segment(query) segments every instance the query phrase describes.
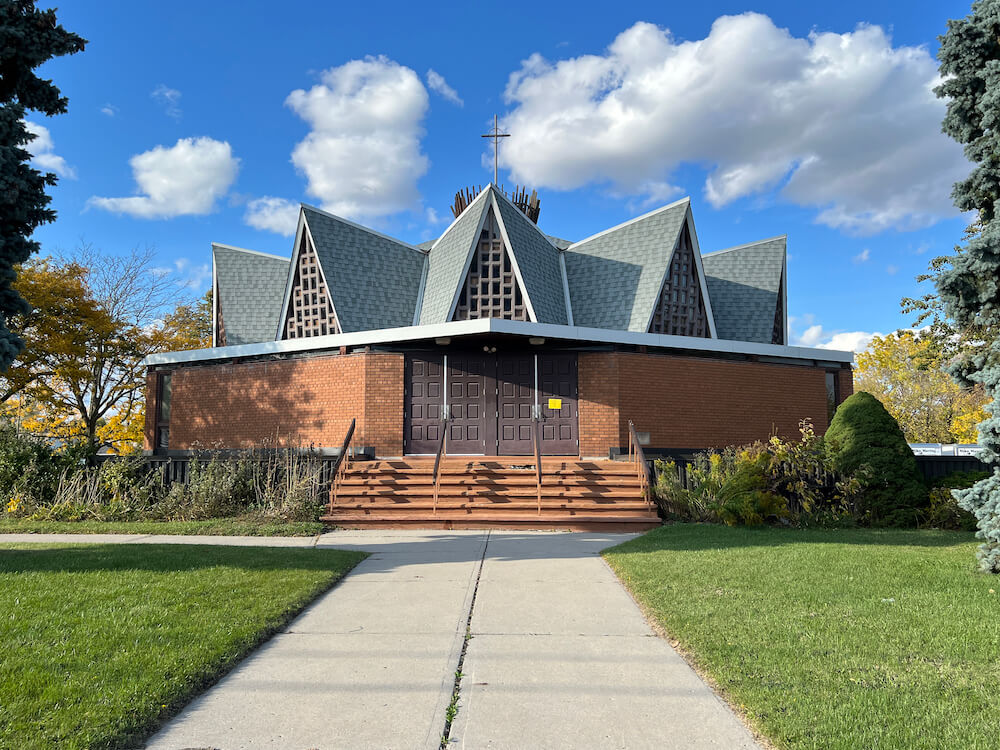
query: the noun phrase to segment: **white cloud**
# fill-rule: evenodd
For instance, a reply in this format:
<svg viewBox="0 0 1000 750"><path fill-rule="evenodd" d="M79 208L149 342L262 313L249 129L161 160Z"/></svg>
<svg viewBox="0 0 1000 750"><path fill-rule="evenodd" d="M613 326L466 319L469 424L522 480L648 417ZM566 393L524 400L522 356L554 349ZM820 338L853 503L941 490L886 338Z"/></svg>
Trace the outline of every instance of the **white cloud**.
<svg viewBox="0 0 1000 750"><path fill-rule="evenodd" d="M455 90L447 82L444 77L432 69L428 69L426 76L427 84L430 89L440 95L447 100L452 102L460 107L464 107L464 102Z"/></svg>
<svg viewBox="0 0 1000 750"><path fill-rule="evenodd" d="M427 222L432 225L438 225L444 223L447 219L444 217L439 215L437 211L432 207L427 207L425 213Z"/></svg>
<svg viewBox="0 0 1000 750"><path fill-rule="evenodd" d="M256 229L274 232L281 235L290 236L296 232L300 208L299 204L282 198L266 196L252 200L248 203L244 218L245 223Z"/></svg>
<svg viewBox="0 0 1000 750"><path fill-rule="evenodd" d="M570 190L591 183L609 183L614 190L641 195L646 185L666 182L679 164L703 164L709 171L703 191L716 207L747 196L775 191L781 199L817 210L816 221L854 233L922 227L956 213L949 198L953 182L965 176L969 168L959 146L939 131L945 105L931 92L938 79L937 65L925 47L895 47L881 27L863 25L848 34L814 33L801 39L778 27L765 15L749 13L716 19L706 39L677 42L668 31L640 22L621 33L604 52L551 62L534 53L510 76L504 96L512 108L502 122L511 135L501 154L518 182Z"/></svg>
<svg viewBox="0 0 1000 750"><path fill-rule="evenodd" d="M870 258L871 254L869 248L864 248L862 252L854 256L852 260L855 264L859 264L867 262Z"/></svg>
<svg viewBox="0 0 1000 750"><path fill-rule="evenodd" d="M428 108L428 93L414 71L380 55L352 61L323 73L321 83L308 90L295 90L288 97L285 103L311 126L311 131L293 150L292 161L308 181L307 192L318 199L324 209L341 216L356 218L384 216L415 208L420 201L416 182L428 170L429 160L421 151L422 122Z"/></svg>
<svg viewBox="0 0 1000 750"><path fill-rule="evenodd" d="M156 101L164 108L164 112L171 118L179 120L183 114L179 104L182 95L180 91L169 87L164 84L160 84L150 95Z"/></svg>
<svg viewBox="0 0 1000 750"><path fill-rule="evenodd" d="M855 332L841 332L834 334L826 341L818 345L818 348L845 351L860 352L866 349L874 336L883 334L876 332L853 331Z"/></svg>
<svg viewBox="0 0 1000 750"><path fill-rule="evenodd" d="M793 329L792 344L796 346L814 347L824 349L858 352L865 350L875 335L883 335L877 332L854 331L850 332L841 331L837 332L826 331L821 324L811 324L800 334L796 334ZM803 319L809 324L813 319L813 315L806 315ZM790 328L794 326L795 318L789 317Z"/></svg>
<svg viewBox="0 0 1000 750"><path fill-rule="evenodd" d="M31 162L37 167L42 170L53 172L59 176L71 179L77 179L75 169L68 164L64 158L54 153L54 142L48 129L40 124L28 121L23 122L28 132L36 137L24 147L31 155Z"/></svg>
<svg viewBox="0 0 1000 750"><path fill-rule="evenodd" d="M224 195L235 180L240 160L233 156L230 144L205 137L180 139L173 147L158 146L149 151L133 156L130 160L139 195L128 197L92 197L88 204L106 210L139 218L167 218L184 215L204 215L214 210L216 201Z"/></svg>
<svg viewBox="0 0 1000 750"><path fill-rule="evenodd" d="M118 112L118 108L110 103L108 103L100 108L100 112L105 115L111 117L115 117Z"/></svg>
<svg viewBox="0 0 1000 750"><path fill-rule="evenodd" d="M886 270L889 275L896 275L900 269L898 265L891 264L887 266Z"/></svg>

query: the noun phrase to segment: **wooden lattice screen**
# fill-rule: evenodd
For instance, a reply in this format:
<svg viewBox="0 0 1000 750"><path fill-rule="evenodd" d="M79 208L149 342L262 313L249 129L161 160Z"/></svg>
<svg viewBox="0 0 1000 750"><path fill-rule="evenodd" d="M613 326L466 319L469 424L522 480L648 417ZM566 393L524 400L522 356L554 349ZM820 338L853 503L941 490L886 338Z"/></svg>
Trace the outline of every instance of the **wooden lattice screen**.
<svg viewBox="0 0 1000 750"><path fill-rule="evenodd" d="M784 272L782 272L782 276L779 284L776 308L772 332L772 344L785 344L785 338L784 311L783 304Z"/></svg>
<svg viewBox="0 0 1000 750"><path fill-rule="evenodd" d="M287 339L319 336L340 333L341 330L320 269L318 258L307 236L303 234L285 325L285 335Z"/></svg>
<svg viewBox="0 0 1000 750"><path fill-rule="evenodd" d="M508 248L504 245L491 207L485 221L478 246L473 255L468 273L452 320L463 320L483 318L501 318L525 321L529 320L522 290L513 271Z"/></svg>
<svg viewBox="0 0 1000 750"><path fill-rule="evenodd" d="M710 335L704 301L698 277L693 248L686 224L682 230L678 247L673 257L648 332L685 336L706 337Z"/></svg>

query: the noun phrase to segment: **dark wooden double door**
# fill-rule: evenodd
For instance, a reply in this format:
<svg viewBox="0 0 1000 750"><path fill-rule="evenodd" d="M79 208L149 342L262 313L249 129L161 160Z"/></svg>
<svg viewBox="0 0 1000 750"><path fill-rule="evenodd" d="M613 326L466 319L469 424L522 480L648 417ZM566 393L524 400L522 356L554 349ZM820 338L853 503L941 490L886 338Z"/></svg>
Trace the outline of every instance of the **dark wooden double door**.
<svg viewBox="0 0 1000 750"><path fill-rule="evenodd" d="M409 454L435 453L440 440L443 415L448 414L447 453L452 454L487 455L528 455L533 453L532 432L536 419L540 421L541 451L546 455L574 455L578 454L577 359L575 354L492 353L470 351L445 353L415 353L406 356L405 388L404 449Z"/></svg>

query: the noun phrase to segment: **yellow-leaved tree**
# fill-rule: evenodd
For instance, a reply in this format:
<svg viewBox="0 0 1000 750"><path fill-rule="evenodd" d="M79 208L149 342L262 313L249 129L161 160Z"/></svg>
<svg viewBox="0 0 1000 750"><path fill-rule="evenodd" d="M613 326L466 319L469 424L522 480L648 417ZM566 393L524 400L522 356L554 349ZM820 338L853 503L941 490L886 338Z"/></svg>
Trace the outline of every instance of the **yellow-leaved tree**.
<svg viewBox="0 0 1000 750"><path fill-rule="evenodd" d="M877 397L899 423L908 442L953 443L976 443L976 425L986 417L983 408L988 401L980 386L964 390L942 370L947 355L937 338L929 332L901 331L873 339L867 350L857 355L855 373L855 389L866 391Z"/></svg>
<svg viewBox="0 0 1000 750"><path fill-rule="evenodd" d="M199 347L204 343L207 329L210 346L211 306L204 299L194 305L182 301L184 289L154 269L152 252L135 250L125 255L104 254L85 246L67 260L44 258L23 265L16 286L32 308L23 322L18 321L27 341L25 355L0 377L0 395L5 416L25 431L61 443L85 442L92 453L103 447L121 454L141 450L145 384L143 359L156 352Z"/></svg>

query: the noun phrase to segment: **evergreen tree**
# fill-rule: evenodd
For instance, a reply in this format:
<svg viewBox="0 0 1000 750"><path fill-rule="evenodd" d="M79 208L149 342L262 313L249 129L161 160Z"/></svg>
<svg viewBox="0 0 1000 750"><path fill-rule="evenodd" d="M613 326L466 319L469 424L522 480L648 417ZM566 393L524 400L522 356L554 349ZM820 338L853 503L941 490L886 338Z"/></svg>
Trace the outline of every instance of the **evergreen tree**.
<svg viewBox="0 0 1000 750"><path fill-rule="evenodd" d="M860 390L847 398L838 408L823 439L836 471L845 476L857 476L861 484L858 508L866 522L874 526L916 527L921 512L928 503L927 489L921 478L916 460L897 421L873 395Z"/></svg>
<svg viewBox="0 0 1000 750"><path fill-rule="evenodd" d="M27 304L13 286L16 277L15 266L24 262L39 249L39 243L30 239L36 227L56 219L44 187L56 185L56 176L50 173L43 174L29 166L30 155L24 147L34 138L26 129L24 117L28 109L50 116L67 111L67 100L51 82L37 76L33 70L49 59L83 50L86 41L57 24L54 10L37 10L34 0L0 0L0 370L5 371L24 346L24 341L7 327L10 316L27 313Z"/></svg>
<svg viewBox="0 0 1000 750"><path fill-rule="evenodd" d="M975 166L968 179L955 184L953 198L958 209L976 212L976 223L970 228L968 241L938 270L937 289L947 314L961 330L998 331L1000 320L1000 146L1000 0L976 0L967 18L949 22L938 54L943 81L935 93L948 101L942 130L964 145L965 154ZM960 353L950 364L947 371L963 385L981 384L992 401L986 408L988 418L979 425L980 457L992 467L992 475L968 489L954 492L960 505L977 516L978 536L984 541L979 550L980 565L986 571L1000 574L1000 341L992 334L975 349Z"/></svg>

